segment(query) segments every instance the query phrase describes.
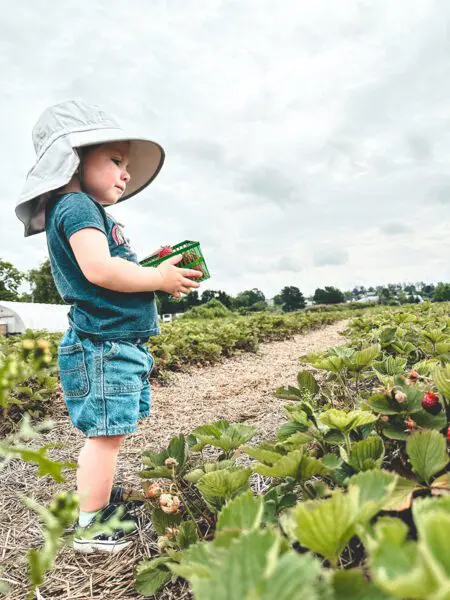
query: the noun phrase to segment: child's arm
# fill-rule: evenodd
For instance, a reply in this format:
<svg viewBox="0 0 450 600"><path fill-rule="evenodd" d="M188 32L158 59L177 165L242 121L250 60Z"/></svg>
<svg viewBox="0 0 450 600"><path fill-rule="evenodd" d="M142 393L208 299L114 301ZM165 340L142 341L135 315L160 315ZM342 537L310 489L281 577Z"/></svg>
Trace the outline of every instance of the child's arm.
<svg viewBox="0 0 450 600"><path fill-rule="evenodd" d="M99 230L92 228L86 228L78 231L69 237L69 242L79 266L85 277L93 284L115 291L132 293L137 292L162 290L176 297L180 297L180 293L189 293L191 289L199 287L199 283L192 281L189 277L201 277L202 273L196 270L182 269L175 266L181 259L181 255L168 259L156 268L148 267L143 267L119 257L111 257L106 236Z"/></svg>

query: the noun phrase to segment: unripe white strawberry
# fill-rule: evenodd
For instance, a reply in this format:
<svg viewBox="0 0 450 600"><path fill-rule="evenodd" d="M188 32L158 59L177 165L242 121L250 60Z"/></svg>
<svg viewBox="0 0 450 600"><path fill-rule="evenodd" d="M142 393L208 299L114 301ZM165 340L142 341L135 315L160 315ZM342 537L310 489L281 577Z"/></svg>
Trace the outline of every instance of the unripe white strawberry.
<svg viewBox="0 0 450 600"><path fill-rule="evenodd" d="M178 496L173 496L170 494L161 494L159 501L160 507L165 513L170 514L177 513L179 509L180 505L180 501Z"/></svg>
<svg viewBox="0 0 450 600"><path fill-rule="evenodd" d="M406 400L407 402L407 396L404 392L398 391L395 395L395 400L399 403L404 403Z"/></svg>

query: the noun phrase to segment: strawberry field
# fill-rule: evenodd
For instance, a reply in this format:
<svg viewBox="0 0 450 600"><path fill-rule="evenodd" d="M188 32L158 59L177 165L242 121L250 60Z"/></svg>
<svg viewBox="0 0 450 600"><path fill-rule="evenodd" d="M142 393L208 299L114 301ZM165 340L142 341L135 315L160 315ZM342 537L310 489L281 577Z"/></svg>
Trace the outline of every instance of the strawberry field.
<svg viewBox="0 0 450 600"><path fill-rule="evenodd" d="M284 406L285 420L262 438L256 426L219 418L173 436L166 446L140 448L138 480L130 496L145 499L145 532L153 540L150 553L132 564L133 578L115 591L118 598L159 597L236 600L307 599L315 600L450 599L450 563L447 548L450 530L449 422L450 418L450 325L449 304L425 304L418 306L370 310L354 315L345 332L347 344L300 357L297 377L271 391ZM158 364L155 376L170 385L170 373L220 361L240 352L255 352L262 340L279 340L344 316L336 312L279 316L260 315L236 321L181 321L170 326L151 348ZM34 394L39 393L39 377L56 377L52 355L54 339L8 343L4 351L0 402L11 420L22 406L24 378ZM63 491L46 508L33 506L43 522L44 543L29 556L30 591L39 586L45 599L45 581L52 571L54 557L71 539L66 530L75 519L77 499L71 491ZM41 426L21 421L0 445L0 466L28 460L40 465L37 475L62 480L72 465L47 458L48 447L31 451L29 441ZM94 587L83 597L110 598Z"/></svg>

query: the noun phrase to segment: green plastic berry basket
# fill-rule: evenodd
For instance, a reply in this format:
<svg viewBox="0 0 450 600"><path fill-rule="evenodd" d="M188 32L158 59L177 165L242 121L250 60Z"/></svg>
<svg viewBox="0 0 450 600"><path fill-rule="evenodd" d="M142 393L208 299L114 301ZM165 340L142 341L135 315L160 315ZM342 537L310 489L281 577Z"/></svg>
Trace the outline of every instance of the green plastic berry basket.
<svg viewBox="0 0 450 600"><path fill-rule="evenodd" d="M175 266L182 268L201 270L204 276L195 279L196 281L201 282L210 278L210 274L202 253L199 242L187 240L172 246L173 252L161 258L154 254L146 257L140 261L140 264L145 267L156 267L164 261L179 254L183 254L183 259Z"/></svg>

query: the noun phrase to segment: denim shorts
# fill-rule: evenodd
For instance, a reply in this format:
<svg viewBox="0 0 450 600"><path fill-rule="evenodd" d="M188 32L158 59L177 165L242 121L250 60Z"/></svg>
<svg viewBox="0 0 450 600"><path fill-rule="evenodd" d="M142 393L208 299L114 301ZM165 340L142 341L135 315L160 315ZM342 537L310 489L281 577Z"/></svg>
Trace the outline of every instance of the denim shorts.
<svg viewBox="0 0 450 600"><path fill-rule="evenodd" d="M151 394L148 378L153 367L154 359L141 340L127 341L93 341L88 338L80 338L73 329L69 328L63 336L58 349L58 363L61 383L68 412L74 426L84 433L87 437L108 436L131 433L136 430L138 420L146 417L150 414Z"/></svg>

